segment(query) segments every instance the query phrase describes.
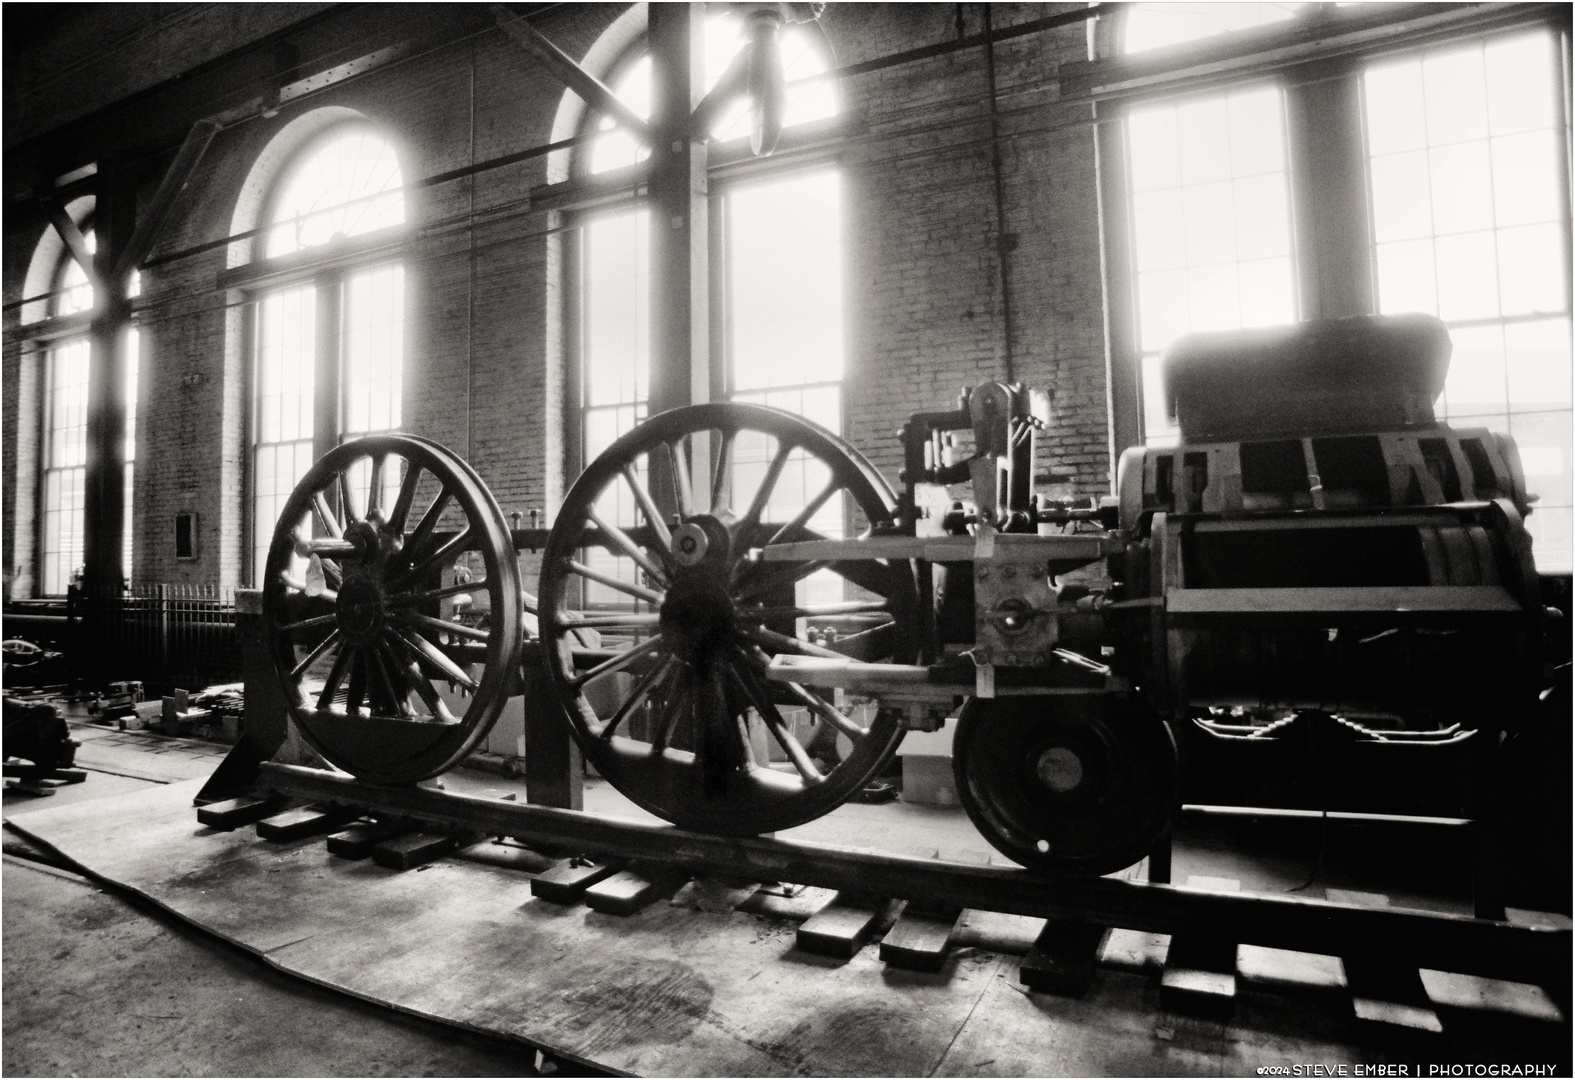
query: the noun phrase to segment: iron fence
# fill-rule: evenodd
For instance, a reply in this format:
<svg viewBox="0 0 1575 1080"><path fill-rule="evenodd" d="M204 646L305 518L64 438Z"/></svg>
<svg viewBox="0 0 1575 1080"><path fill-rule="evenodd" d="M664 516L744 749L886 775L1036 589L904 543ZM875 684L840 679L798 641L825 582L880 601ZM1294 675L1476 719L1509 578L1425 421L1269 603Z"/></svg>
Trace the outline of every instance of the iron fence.
<svg viewBox="0 0 1575 1080"><path fill-rule="evenodd" d="M242 679L242 654L236 624L233 586L179 583L137 583L120 595L92 596L75 591L66 604L73 623L73 665L83 677L91 679L134 679L142 681L150 695L176 686L193 689Z"/></svg>

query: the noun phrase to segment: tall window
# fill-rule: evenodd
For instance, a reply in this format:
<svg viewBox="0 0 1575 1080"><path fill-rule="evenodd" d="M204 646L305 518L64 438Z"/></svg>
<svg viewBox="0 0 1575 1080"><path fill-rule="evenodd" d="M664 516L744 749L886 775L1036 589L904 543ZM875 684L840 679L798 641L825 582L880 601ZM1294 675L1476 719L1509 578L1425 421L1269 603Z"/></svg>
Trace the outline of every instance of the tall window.
<svg viewBox="0 0 1575 1080"><path fill-rule="evenodd" d="M1160 384L1160 353L1173 338L1186 333L1294 322L1296 311L1283 94L1277 86L1263 84L1135 107L1128 115L1127 134L1146 435L1152 442L1176 436ZM1126 26L1125 49L1130 53L1290 18L1292 5L1247 3L1150 5L1133 8Z"/></svg>
<svg viewBox="0 0 1575 1080"><path fill-rule="evenodd" d="M1551 33L1538 31L1434 50L1369 67L1363 81L1379 306L1383 312L1421 311L1439 316L1450 328L1455 350L1439 412L1456 426L1484 426L1516 438L1529 489L1541 498L1529 521L1541 570L1571 570L1571 328L1565 247L1567 195L1559 180L1557 52Z"/></svg>
<svg viewBox="0 0 1575 1080"><path fill-rule="evenodd" d="M818 170L731 186L713 197L712 220L725 239L722 289L724 336L712 353L724 357L724 383L732 400L762 402L796 412L840 433L843 356L840 183L836 170ZM648 212L636 209L599 214L583 222L581 293L582 436L586 462L645 417L649 380L649 269ZM787 84L786 127L837 115L836 91L826 80L802 82L827 71L827 60L808 31L791 25L782 32L782 57ZM743 43L739 18L720 14L705 27L707 88L715 84ZM633 164L646 153L632 137L602 118L603 135L589 146L589 171L600 172ZM764 518L788 520L827 481L788 466ZM644 55L631 62L613 84L620 98L641 115L649 115L650 59ZM751 491L775 449L743 440L734 448L733 485ZM712 138L720 143L744 137L749 131L748 104L740 99L714 122ZM844 515L838 496L818 512L810 527L839 536ZM633 563L598 549L585 554L602 571L633 577ZM601 508L613 521L633 525L637 509L631 504ZM618 603L622 596L593 583L587 586L589 603Z"/></svg>
<svg viewBox="0 0 1575 1080"><path fill-rule="evenodd" d="M252 574L259 579L281 506L314 459L329 448L315 444L319 390L332 387L337 441L398 428L402 421L402 400L404 276L402 264L380 263L361 268L320 272L263 294L256 305L254 401L252 432ZM402 174L393 148L365 125L338 126L310 144L286 172L271 203L265 245L266 258L276 258L335 241L399 227L405 220ZM398 476L385 479L397 486Z"/></svg>
<svg viewBox="0 0 1575 1080"><path fill-rule="evenodd" d="M1449 328L1455 349L1438 415L1456 427L1484 426L1513 436L1520 447L1529 491L1541 497L1528 521L1540 570L1569 570L1572 564L1570 231L1568 174L1559 161L1568 124L1554 33L1538 29L1502 32L1357 64L1359 111L1310 115L1309 123L1345 125L1367 168L1367 203L1371 248L1348 253L1354 263L1371 265L1377 313L1425 312L1439 316ZM1292 224L1292 192L1325 184L1330 164L1312 156L1292 168L1286 150L1285 97L1299 90L1257 77L1219 91L1137 104L1126 115L1138 347L1142 356L1145 436L1150 440L1175 437L1158 382L1158 357L1174 336L1190 331L1293 322L1298 316L1297 281L1317 254L1296 249ZM1124 47L1133 52L1307 15L1336 18L1346 9L1294 4L1154 4L1130 8Z"/></svg>
<svg viewBox="0 0 1575 1080"><path fill-rule="evenodd" d="M54 345L47 354L44 401L39 562L40 591L46 595L63 595L83 563L87 414L90 342L86 335L68 338ZM135 327L129 331L124 366L126 408L122 564L127 577L132 573L133 489L136 435L139 335ZM53 315L65 316L90 312L95 304L94 291L82 266L68 253L63 256L56 282ZM89 250L96 250L96 235L90 229L83 234ZM131 295L138 295L138 282L134 274Z"/></svg>

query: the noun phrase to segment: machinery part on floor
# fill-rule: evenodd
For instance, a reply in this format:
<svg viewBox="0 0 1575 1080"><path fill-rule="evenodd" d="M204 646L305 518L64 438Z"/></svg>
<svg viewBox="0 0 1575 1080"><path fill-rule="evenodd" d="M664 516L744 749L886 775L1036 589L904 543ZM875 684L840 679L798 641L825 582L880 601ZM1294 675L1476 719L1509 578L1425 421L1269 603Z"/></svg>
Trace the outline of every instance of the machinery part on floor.
<svg viewBox="0 0 1575 1080"><path fill-rule="evenodd" d="M377 435L344 443L316 462L286 500L270 546L263 579L264 640L284 689L286 703L303 736L326 760L358 777L380 783L411 783L436 775L456 763L484 737L518 682L523 602L510 528L490 492L466 462L435 442L407 435Z"/></svg>
<svg viewBox="0 0 1575 1080"><path fill-rule="evenodd" d="M74 755L80 743L70 737L70 728L55 705L47 702L27 701L7 696L3 703L3 740L0 744L0 753L7 759L15 757L34 763L20 768L46 776L54 770L68 768L74 764ZM6 775L30 775L25 771L13 772L8 769Z"/></svg>
<svg viewBox="0 0 1575 1080"><path fill-rule="evenodd" d="M1177 801L1178 766L1175 744L1166 725L1138 695L1091 691L1045 696L970 700L961 712L953 742L953 766L959 799L981 834L1008 857L1028 868L1059 876L1094 876L1121 870L1144 857L1165 832Z"/></svg>
<svg viewBox="0 0 1575 1080"><path fill-rule="evenodd" d="M876 470L845 441L794 414L753 404L705 404L668 411L634 428L595 459L570 491L547 540L540 585L543 651L551 686L588 761L621 792L649 811L686 828L744 836L791 827L824 814L858 791L893 752L904 730L901 713L888 710L860 722L808 685L766 680L766 668L780 655L909 660L914 655L915 593L911 565L904 559L847 562L803 559L782 567L761 561L760 552L841 533L856 521L889 528L896 500ZM808 738L782 714L784 704L808 709L823 739ZM804 640L805 623L842 627L833 649ZM779 745L786 762L772 769L767 739ZM818 601L822 579L837 595L833 602ZM587 629L601 635L600 648L585 648Z"/></svg>

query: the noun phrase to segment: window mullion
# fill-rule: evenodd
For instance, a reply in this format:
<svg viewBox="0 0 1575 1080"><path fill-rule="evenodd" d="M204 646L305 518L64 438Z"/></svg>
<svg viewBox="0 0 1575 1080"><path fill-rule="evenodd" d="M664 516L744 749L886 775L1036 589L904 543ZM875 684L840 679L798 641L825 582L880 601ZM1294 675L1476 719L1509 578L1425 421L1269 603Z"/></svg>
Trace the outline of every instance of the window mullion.
<svg viewBox="0 0 1575 1080"><path fill-rule="evenodd" d="M320 459L338 444L342 428L343 398L343 369L342 358L344 334L343 313L343 277L334 272L317 280L315 365L314 371L313 434L313 459Z"/></svg>

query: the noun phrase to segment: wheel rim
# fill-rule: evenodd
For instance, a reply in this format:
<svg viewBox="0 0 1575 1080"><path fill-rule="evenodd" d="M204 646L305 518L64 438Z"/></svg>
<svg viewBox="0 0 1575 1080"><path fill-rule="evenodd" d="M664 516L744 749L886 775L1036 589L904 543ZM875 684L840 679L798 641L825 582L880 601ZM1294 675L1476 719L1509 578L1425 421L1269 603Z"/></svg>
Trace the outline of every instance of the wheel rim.
<svg viewBox="0 0 1575 1080"><path fill-rule="evenodd" d="M1129 867L1148 853L1168 825L1176 800L1178 770L1175 746L1167 726L1133 696L1092 692L1034 699L971 700L962 711L954 738L953 763L959 798L979 831L1002 853L1029 868L1061 876L1097 876Z"/></svg>
<svg viewBox="0 0 1575 1080"><path fill-rule="evenodd" d="M565 501L545 549L540 589L541 631L549 681L587 758L618 789L647 810L686 828L745 836L791 827L826 813L859 789L884 763L903 734L899 718L881 713L866 724L855 721L810 687L767 682L763 666L778 654L837 655L797 637L803 621L868 620L867 642L881 657L910 658L915 596L910 563L819 564L751 561L750 550L814 538L844 503L868 522L890 521L896 501L880 476L850 445L794 414L758 405L712 404L672 410L646 422L613 443L583 474ZM826 568L863 591L852 600L806 603L801 581ZM814 737L796 736L784 707L801 707L814 719ZM618 555L639 574L611 575L606 557L597 565L580 561L604 550ZM839 762L827 749L817 765L812 749L832 743L837 734L845 741ZM589 649L587 630L628 640ZM771 769L768 745L776 745L786 761ZM620 611L587 606L598 597Z"/></svg>
<svg viewBox="0 0 1575 1080"><path fill-rule="evenodd" d="M305 740L334 765L361 778L384 783L410 783L436 775L455 764L486 735L518 678L522 597L511 535L491 494L467 464L437 443L404 434L362 438L337 447L315 463L286 500L264 565L263 612L266 644L283 686L287 705ZM453 621L456 606L466 597L487 604L481 626ZM443 684L465 691L461 699L441 693ZM474 576L467 582L450 569L461 564Z"/></svg>

